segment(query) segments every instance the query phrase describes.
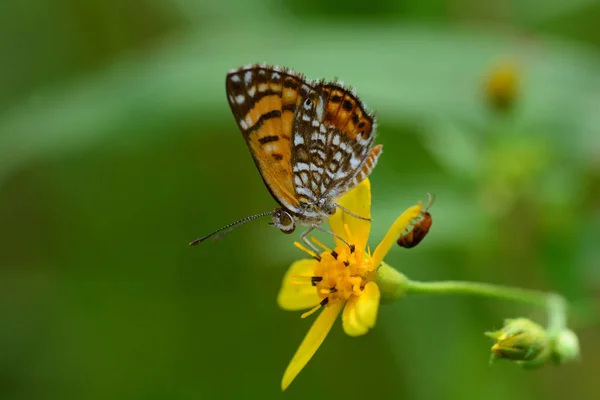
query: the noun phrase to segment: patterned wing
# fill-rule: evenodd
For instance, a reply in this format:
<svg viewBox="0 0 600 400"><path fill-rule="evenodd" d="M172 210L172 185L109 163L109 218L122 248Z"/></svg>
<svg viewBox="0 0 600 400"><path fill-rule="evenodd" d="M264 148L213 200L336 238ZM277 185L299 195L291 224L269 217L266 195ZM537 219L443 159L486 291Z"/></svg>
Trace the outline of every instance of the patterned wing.
<svg viewBox="0 0 600 400"><path fill-rule="evenodd" d="M303 77L287 69L265 66L253 65L230 71L226 78L226 91L231 110L245 139L262 178L275 200L290 211L296 211L299 203L296 195L292 172L292 157L291 146L293 117L297 106L301 100L300 91L305 85Z"/></svg>
<svg viewBox="0 0 600 400"><path fill-rule="evenodd" d="M374 131L375 123L373 117L366 112L364 106L352 92L337 84L320 82L305 96L297 111L293 127L292 162L297 195L300 201L314 202L320 198L336 198L345 193L369 175L376 163L382 149L381 145L371 148L375 137Z"/></svg>
<svg viewBox="0 0 600 400"><path fill-rule="evenodd" d="M361 102L353 91L335 82L324 84L322 91L326 95L327 101L325 107L325 122L341 132L338 146L336 136L331 137L328 146L330 150L328 154L329 158L325 164L336 169L336 160L339 166L336 178L330 186L330 190L325 194L331 198L336 198L347 192L370 175L382 151L381 145L371 148L376 136L376 122L373 115L367 112L365 105Z"/></svg>

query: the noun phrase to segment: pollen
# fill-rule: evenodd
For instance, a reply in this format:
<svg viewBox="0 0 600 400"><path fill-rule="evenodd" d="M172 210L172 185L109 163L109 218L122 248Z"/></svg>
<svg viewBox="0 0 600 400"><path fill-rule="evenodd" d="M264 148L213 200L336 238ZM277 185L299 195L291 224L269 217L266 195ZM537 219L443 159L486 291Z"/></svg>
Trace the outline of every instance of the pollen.
<svg viewBox="0 0 600 400"><path fill-rule="evenodd" d="M298 277L297 285L301 282L314 285L321 302L316 306L303 314L302 318L308 317L323 307L338 303L344 303L352 296L359 296L372 275L371 258L368 253L360 256L353 245L342 244L332 250L312 236L311 241L324 250L321 254L316 254L298 243L294 243L297 247L319 261L315 266L313 276Z"/></svg>

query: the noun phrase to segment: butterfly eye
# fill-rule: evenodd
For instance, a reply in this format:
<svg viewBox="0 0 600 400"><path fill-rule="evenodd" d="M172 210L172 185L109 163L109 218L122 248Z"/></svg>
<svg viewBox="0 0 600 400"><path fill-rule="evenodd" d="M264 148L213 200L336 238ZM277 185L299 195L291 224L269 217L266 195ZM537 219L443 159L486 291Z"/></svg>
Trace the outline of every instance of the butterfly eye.
<svg viewBox="0 0 600 400"><path fill-rule="evenodd" d="M307 97L304 103L304 107L306 110L310 110L311 109L313 104L311 99Z"/></svg>
<svg viewBox="0 0 600 400"><path fill-rule="evenodd" d="M277 209L273 214L272 219L273 225L280 229L284 233L289 234L295 231L295 221L293 217L290 213L286 211L281 209Z"/></svg>

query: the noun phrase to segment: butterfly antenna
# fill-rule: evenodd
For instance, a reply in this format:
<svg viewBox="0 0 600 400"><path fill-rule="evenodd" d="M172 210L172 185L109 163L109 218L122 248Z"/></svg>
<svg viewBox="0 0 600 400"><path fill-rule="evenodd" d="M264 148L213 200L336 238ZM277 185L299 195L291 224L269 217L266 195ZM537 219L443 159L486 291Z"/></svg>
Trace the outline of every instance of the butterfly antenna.
<svg viewBox="0 0 600 400"><path fill-rule="evenodd" d="M225 226L216 230L209 234L199 238L189 243L189 246L194 246L202 242L216 234L222 232L213 240L217 241L231 232L237 227L255 219L265 216L272 215L274 212L265 212L255 215L246 217Z"/></svg>

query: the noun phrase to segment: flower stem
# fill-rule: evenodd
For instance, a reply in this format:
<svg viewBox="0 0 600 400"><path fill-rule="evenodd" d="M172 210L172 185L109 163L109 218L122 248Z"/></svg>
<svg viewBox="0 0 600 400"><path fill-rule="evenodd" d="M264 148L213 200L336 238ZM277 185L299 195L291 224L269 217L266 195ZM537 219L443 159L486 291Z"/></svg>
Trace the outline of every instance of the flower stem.
<svg viewBox="0 0 600 400"><path fill-rule="evenodd" d="M406 294L463 294L494 298L513 301L520 302L547 309L548 313L548 334L552 336L557 334L566 327L566 302L564 298L558 294L498 285L474 282L462 281L447 281L423 282L408 280L405 284Z"/></svg>

